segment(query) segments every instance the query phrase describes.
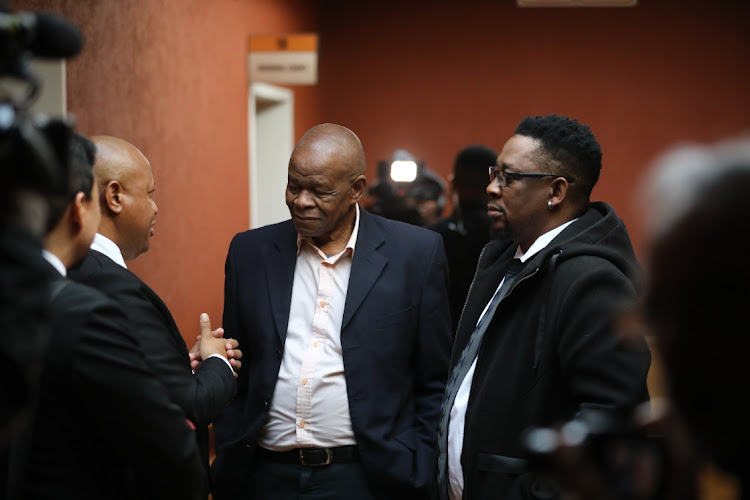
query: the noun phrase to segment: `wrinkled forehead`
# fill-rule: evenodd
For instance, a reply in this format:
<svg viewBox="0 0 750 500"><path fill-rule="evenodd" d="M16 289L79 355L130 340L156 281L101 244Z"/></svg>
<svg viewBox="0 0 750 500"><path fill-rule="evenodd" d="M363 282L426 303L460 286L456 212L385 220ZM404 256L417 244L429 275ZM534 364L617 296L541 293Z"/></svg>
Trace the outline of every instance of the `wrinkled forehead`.
<svg viewBox="0 0 750 500"><path fill-rule="evenodd" d="M289 176L316 176L323 177L331 181L346 180L359 173L359 165L349 150L328 142L306 145L295 149L289 163Z"/></svg>

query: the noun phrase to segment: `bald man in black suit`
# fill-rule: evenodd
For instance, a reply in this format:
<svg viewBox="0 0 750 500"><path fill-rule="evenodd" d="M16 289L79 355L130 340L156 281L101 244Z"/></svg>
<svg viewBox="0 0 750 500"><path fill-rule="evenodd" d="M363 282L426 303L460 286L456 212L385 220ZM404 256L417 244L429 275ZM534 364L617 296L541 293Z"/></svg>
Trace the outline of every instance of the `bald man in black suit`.
<svg viewBox="0 0 750 500"><path fill-rule="evenodd" d="M97 290L65 279L67 271L86 255L100 218L97 187L92 176L94 145L80 135L74 139L68 197L57 204L54 226L46 233L44 254L52 282L49 305L51 337L44 363L35 417L10 448L10 469L2 471L8 481L5 498L44 499L136 499L151 498L198 499L206 488L193 426L179 407L169 401L166 390L148 366L136 338L131 333L128 319L120 306Z"/></svg>
<svg viewBox="0 0 750 500"><path fill-rule="evenodd" d="M135 334L144 351L148 363L165 386L170 399L184 410L196 427L198 443L201 450L205 476L208 482L209 445L208 426L236 392L235 368L239 369L241 353L236 340L219 338L224 331L219 329L212 335L205 315L201 321L208 334L203 335L192 356L167 306L151 288L127 268L125 261L132 260L148 250L158 209L153 197L155 186L150 163L140 150L123 139L107 136L96 136L92 138L97 148L97 156L94 168L98 181L99 201L102 213L90 253L81 265L70 273L72 279L96 288L117 301L127 310ZM197 364L191 368L192 359L203 361Z"/></svg>

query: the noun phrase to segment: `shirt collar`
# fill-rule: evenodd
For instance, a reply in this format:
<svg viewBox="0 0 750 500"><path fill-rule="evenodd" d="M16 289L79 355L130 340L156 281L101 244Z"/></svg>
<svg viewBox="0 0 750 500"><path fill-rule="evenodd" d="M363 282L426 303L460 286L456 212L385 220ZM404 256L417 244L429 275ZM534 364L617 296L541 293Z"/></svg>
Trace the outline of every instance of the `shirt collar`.
<svg viewBox="0 0 750 500"><path fill-rule="evenodd" d="M515 258L520 258L521 262L525 262L537 253L542 250L558 235L569 225L577 219L573 219L549 231L538 237L525 253L521 253L520 246L517 249Z"/></svg>
<svg viewBox="0 0 750 500"><path fill-rule="evenodd" d="M67 270L65 266L61 260L57 256L45 249L42 250L42 255L63 277L67 277Z"/></svg>
<svg viewBox="0 0 750 500"><path fill-rule="evenodd" d="M352 257L354 252L358 236L360 217L360 209L358 204L355 204L355 223L351 235L345 248L341 253L345 252L350 249ZM301 236L303 235L298 234L297 239L297 255L299 255L303 241L307 242L311 247L315 249L320 253L322 253L314 243L311 238Z"/></svg>
<svg viewBox="0 0 750 500"><path fill-rule="evenodd" d="M119 248L115 242L98 233L95 236L90 248L103 254L124 268L127 268L125 261Z"/></svg>

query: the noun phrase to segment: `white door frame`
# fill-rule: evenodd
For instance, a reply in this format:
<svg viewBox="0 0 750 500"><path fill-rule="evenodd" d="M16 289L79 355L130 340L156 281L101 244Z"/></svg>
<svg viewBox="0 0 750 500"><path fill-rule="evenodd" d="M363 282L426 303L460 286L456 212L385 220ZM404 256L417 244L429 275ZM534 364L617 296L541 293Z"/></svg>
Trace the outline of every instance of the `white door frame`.
<svg viewBox="0 0 750 500"><path fill-rule="evenodd" d="M293 145L293 92L288 89L261 82L251 82L248 89L249 123L249 195L250 227L254 228L288 219L289 215L284 196L287 179L287 168Z"/></svg>

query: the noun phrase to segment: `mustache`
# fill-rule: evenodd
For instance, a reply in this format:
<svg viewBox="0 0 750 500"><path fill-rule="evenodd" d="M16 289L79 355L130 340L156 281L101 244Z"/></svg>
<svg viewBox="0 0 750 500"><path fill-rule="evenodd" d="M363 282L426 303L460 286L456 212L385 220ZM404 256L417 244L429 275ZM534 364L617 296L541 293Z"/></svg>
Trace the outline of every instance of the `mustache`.
<svg viewBox="0 0 750 500"><path fill-rule="evenodd" d="M496 210L504 214L505 214L505 209L498 204L498 203L490 201L487 205L487 208L492 210Z"/></svg>

